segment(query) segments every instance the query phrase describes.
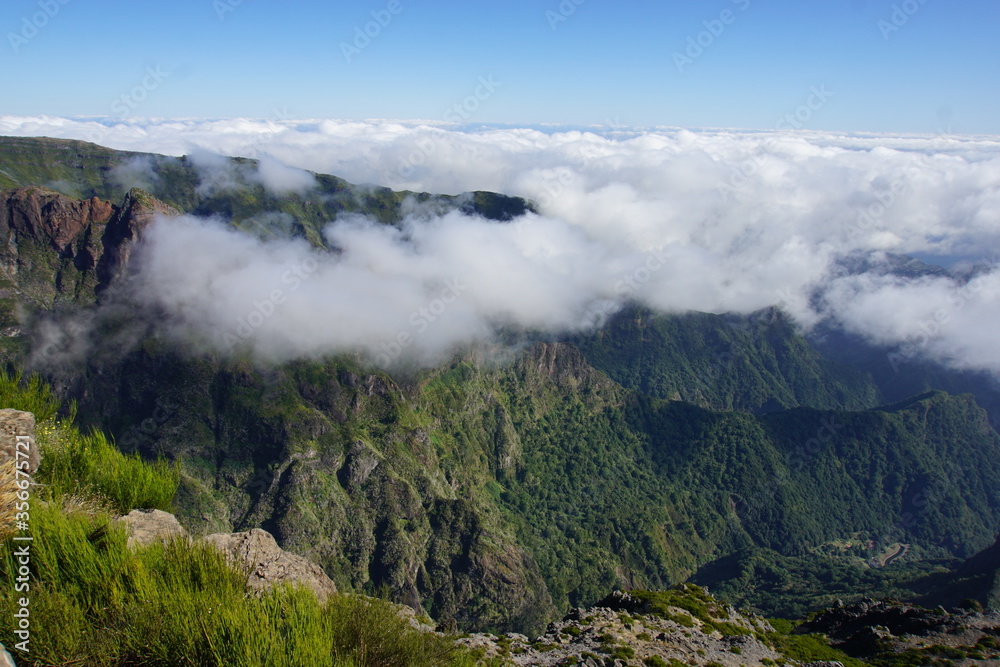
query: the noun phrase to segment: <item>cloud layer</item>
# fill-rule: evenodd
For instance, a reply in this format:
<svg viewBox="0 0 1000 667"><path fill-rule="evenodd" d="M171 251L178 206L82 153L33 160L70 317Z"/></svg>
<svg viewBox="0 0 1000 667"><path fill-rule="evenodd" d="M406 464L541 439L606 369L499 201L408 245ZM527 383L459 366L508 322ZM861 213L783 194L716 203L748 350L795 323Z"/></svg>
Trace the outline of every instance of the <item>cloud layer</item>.
<svg viewBox="0 0 1000 667"><path fill-rule="evenodd" d="M0 133L90 139L115 148L194 155L214 186L226 186L224 165L208 153L264 157L258 178L274 192L307 191L314 182L305 169L395 188L450 193L483 189L524 196L538 202L541 213L505 226L453 214L429 218L415 214L398 230L355 219L333 221L327 233L343 253L321 256L304 246L239 237L215 223L187 219L159 224L147 249L147 291L181 322L207 340L236 328L242 317L252 334L240 343L275 358L360 347L385 360L398 346L419 359L432 359L457 344L488 336L498 324L562 332L588 326L627 297L659 309L746 312L779 303L806 328L827 317L881 344L896 345L959 367L1000 370L1000 353L992 341L1000 321L1000 138L678 130L472 128L384 121L147 121L106 125L95 120L0 117ZM874 269L855 276L841 270L845 257L867 256L876 266L885 253L912 254L977 265L974 277L938 275L905 279ZM245 320L274 289L285 298L258 327ZM286 273L307 260L315 268L292 289Z"/></svg>

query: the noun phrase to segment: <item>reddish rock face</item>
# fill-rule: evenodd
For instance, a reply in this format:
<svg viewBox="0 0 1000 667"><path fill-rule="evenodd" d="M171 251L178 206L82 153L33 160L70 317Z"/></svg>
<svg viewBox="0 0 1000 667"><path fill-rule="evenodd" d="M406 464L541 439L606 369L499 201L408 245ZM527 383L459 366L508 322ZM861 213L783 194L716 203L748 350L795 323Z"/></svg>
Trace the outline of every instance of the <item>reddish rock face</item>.
<svg viewBox="0 0 1000 667"><path fill-rule="evenodd" d="M48 243L56 250L61 252L78 238L94 223L108 223L116 209L111 203L94 197L88 200L78 200L50 191L37 188L21 188L10 192L0 206L0 235L28 236L37 241Z"/></svg>
<svg viewBox="0 0 1000 667"><path fill-rule="evenodd" d="M144 231L158 215L176 216L179 212L139 190L130 191L119 206L98 198L79 200L42 188L30 187L11 190L0 190L0 267L8 279L19 283L15 291L29 293L32 300L40 303L49 301L46 289L36 290L39 284L49 285L65 281L70 285L96 282L96 292L100 293L114 282L127 266L132 249ZM72 259L72 265L80 276L97 270L90 278L65 276L59 261ZM51 256L46 249L56 251Z"/></svg>
<svg viewBox="0 0 1000 667"><path fill-rule="evenodd" d="M179 211L143 193L133 190L128 193L124 199L121 207L116 207L113 215L107 225L102 239L104 251L97 265L97 274L100 281L99 291L108 287L124 270L128 263L133 248L145 229L151 224L158 215L175 216L179 215Z"/></svg>

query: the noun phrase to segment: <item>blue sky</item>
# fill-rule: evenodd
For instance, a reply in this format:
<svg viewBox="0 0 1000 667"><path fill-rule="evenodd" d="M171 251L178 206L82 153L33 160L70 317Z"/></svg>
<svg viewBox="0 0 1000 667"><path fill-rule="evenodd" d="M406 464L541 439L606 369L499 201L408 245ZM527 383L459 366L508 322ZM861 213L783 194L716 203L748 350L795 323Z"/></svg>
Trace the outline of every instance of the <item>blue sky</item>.
<svg viewBox="0 0 1000 667"><path fill-rule="evenodd" d="M150 117L236 117L460 119L473 123L774 128L791 113L792 124L816 130L1000 134L1000 3L993 1L890 0L647 2L572 0L447 3L430 0L368 0L353 3L249 0L5 0L0 9L0 70L5 92L0 113ZM367 26L374 37L354 41ZM373 11L387 24L375 28ZM345 56L343 44L359 49Z"/></svg>

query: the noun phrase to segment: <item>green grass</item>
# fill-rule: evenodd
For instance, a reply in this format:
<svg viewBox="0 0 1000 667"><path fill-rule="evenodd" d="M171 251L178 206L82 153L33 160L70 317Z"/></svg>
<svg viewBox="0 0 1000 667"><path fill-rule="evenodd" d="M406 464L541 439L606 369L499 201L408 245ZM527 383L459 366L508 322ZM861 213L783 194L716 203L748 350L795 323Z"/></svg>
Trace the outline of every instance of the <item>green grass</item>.
<svg viewBox="0 0 1000 667"><path fill-rule="evenodd" d="M13 623L0 623L0 642L12 649L19 665L85 665L97 667L250 666L460 666L476 664L477 655L458 646L452 638L416 631L385 601L340 594L322 604L311 591L286 585L255 596L248 591L245 575L212 547L182 539L129 550L126 529L113 518L136 507L169 507L178 484L176 468L122 454L100 433L84 435L68 422L55 420L58 404L43 383L0 374L0 400L19 409L36 409L42 416L37 432L43 460L30 506L30 590L16 591L19 564L14 551L25 543L0 540L0 614L10 620L22 596L30 599L30 653L19 652Z"/></svg>
<svg viewBox="0 0 1000 667"><path fill-rule="evenodd" d="M152 508L169 510L179 483L178 468L161 461L150 464L137 455L125 455L102 433L81 434L73 422L76 406L70 405L69 415L63 420L56 416L62 404L48 386L36 376L25 378L19 373L12 374L0 371L0 407L10 408L32 412L36 422L36 443L41 454L41 463L36 479L48 497L55 498L69 494L96 498L123 514L135 508Z"/></svg>
<svg viewBox="0 0 1000 667"><path fill-rule="evenodd" d="M819 634L790 634L795 623L789 621L771 620L771 624L778 631L774 633L768 633L765 639L778 652L789 658L802 662L825 661L834 661L842 663L846 667L864 667L866 663L852 658L843 652L830 646L826 637Z"/></svg>
<svg viewBox="0 0 1000 667"><path fill-rule="evenodd" d="M873 658L870 663L878 667L944 667L966 659L977 660L984 660L992 658L992 652L984 649L982 640L975 646L953 647L938 644L922 648L912 648L899 653L894 653L887 651Z"/></svg>
<svg viewBox="0 0 1000 667"><path fill-rule="evenodd" d="M0 408L16 409L31 412L35 415L36 424L54 418L62 402L53 394L50 387L37 376L33 375L25 379L20 372L10 373L0 371Z"/></svg>
<svg viewBox="0 0 1000 667"><path fill-rule="evenodd" d="M135 508L155 508L169 511L179 483L179 468L161 460L154 463L147 462L137 455L121 453L102 433L80 434L74 426L51 420L39 425L36 431L42 458L38 474L39 481L47 486L50 493L56 496L66 494L95 496L123 515Z"/></svg>
<svg viewBox="0 0 1000 667"><path fill-rule="evenodd" d="M19 664L85 664L97 667L135 665L276 665L472 665L472 658L450 639L413 630L386 602L352 596L337 596L322 605L311 592L290 587L274 589L258 597L248 596L244 574L233 568L218 550L181 540L130 551L126 545L127 533L104 512L40 502L32 514L32 565L30 658L20 654ZM12 543L5 543L0 577L4 591L14 591L16 566ZM9 624L4 624L0 639L7 647L17 644ZM16 596L4 595L1 613L13 614Z"/></svg>
<svg viewBox="0 0 1000 667"><path fill-rule="evenodd" d="M720 631L724 635L741 635L752 634L752 630L736 624L718 620L720 618L729 618L728 611L701 588L689 583L683 583L662 591L651 591L633 590L628 593L648 604L651 612L660 617L677 623L686 627L694 627L694 618L702 622L704 632ZM674 613L673 609L681 609L691 615Z"/></svg>
<svg viewBox="0 0 1000 667"><path fill-rule="evenodd" d="M635 653L631 647L625 646L615 646L610 653L611 657L620 660L626 661L634 657Z"/></svg>

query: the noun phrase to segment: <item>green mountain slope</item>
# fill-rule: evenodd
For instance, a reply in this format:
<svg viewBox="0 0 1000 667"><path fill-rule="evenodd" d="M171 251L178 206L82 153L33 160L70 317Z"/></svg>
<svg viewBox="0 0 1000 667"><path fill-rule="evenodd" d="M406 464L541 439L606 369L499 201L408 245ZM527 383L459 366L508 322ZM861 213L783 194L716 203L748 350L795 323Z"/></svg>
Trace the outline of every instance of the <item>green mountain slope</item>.
<svg viewBox="0 0 1000 667"><path fill-rule="evenodd" d="M459 209L494 220L509 220L531 210L525 199L486 192L465 193L457 196L393 191L387 188L353 185L335 176L315 174L316 186L300 194L293 192L278 195L263 186L258 177L258 161L246 158L219 158L199 163L198 159L113 150L85 142L59 139L0 137L0 188L43 187L73 198L87 199L94 197L119 203L132 187L139 187L166 204L189 214L221 217L256 235L298 235L323 246L322 227L343 213L361 213L388 224L402 219L405 201L435 210Z"/></svg>
<svg viewBox="0 0 1000 667"><path fill-rule="evenodd" d="M975 426L983 414L970 398L932 394L903 406L860 412L820 411L804 408L757 417L740 412L718 413L687 404L649 399L621 387L591 367L572 346L540 343L514 363L497 369L460 361L404 386L347 362L301 363L262 374L246 365L189 359L154 350L91 365L81 384L81 417L110 430L126 448L181 461L185 473L180 502L186 522L197 531L238 530L259 525L275 533L286 547L316 559L348 590L387 584L397 599L424 606L435 618L454 616L466 627L538 626L538 609L590 604L613 587L659 587L685 579L711 560L748 549L858 568L899 542L909 545L908 559L963 557L986 545L997 534L1000 477L989 462L1000 456L998 436Z"/></svg>
<svg viewBox="0 0 1000 667"><path fill-rule="evenodd" d="M700 313L676 315L656 314L644 308L634 307L617 314L595 334L574 339L591 363L625 386L655 397L686 401L714 409L768 412L801 405L831 409L861 409L877 404L877 390L868 374L827 360L814 350L796 331L791 321L779 311L771 309L746 317Z"/></svg>
<svg viewBox="0 0 1000 667"><path fill-rule="evenodd" d="M525 345L518 352L471 349L439 367L395 378L347 357L266 366L177 348L128 311L92 309L96 294L121 279L133 245L154 213L170 209L227 216L240 226L273 214L292 215L294 226L266 226L265 232L299 234L318 241L319 223L336 211L357 210L397 221L406 194L364 191L320 175L322 196L273 198L245 179L249 161L228 162L242 186L199 194L194 167L184 159L145 155L158 170L161 201L137 189L111 201L74 199L43 189L4 191L0 254L6 273L4 361L17 368L49 353L48 374L62 397L78 401L80 423L110 432L121 449L179 462L181 473L178 514L194 534L265 527L288 549L318 561L342 589L374 592L384 587L393 598L470 629L539 629L560 610L594 603L614 587L656 589L696 575L730 596L770 612L796 610L893 582L900 565L962 559L987 546L1000 531L1000 439L973 398L932 392L876 409L880 390L868 374L825 360L778 312L743 318L697 314L662 317L636 308L622 313L590 337ZM113 192L115 166L135 157L82 144L8 139L0 166L13 185L44 178L50 186L79 170L80 193ZM472 206L501 219L519 209L519 200L480 193L463 199L420 196L444 206ZM72 313L85 323L64 340L51 341L42 316L54 311ZM82 337L94 343L87 356L72 353ZM783 596L767 593L779 580Z"/></svg>

